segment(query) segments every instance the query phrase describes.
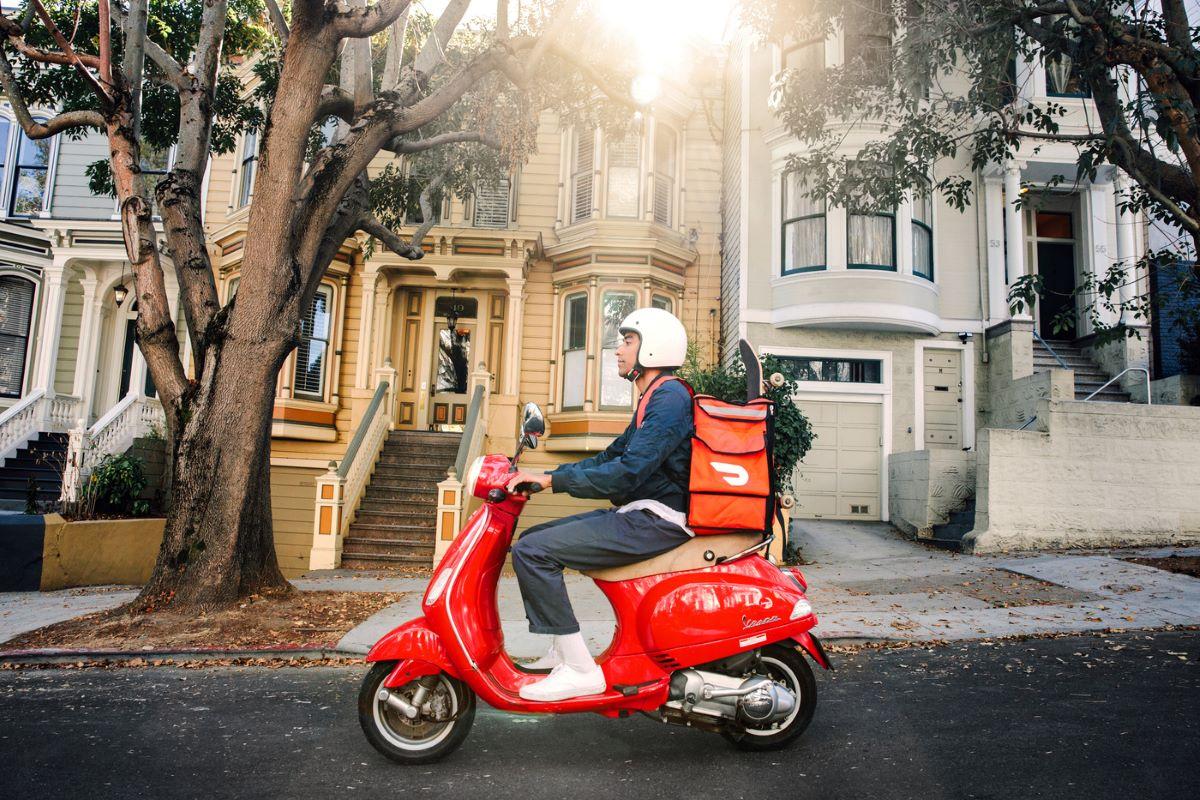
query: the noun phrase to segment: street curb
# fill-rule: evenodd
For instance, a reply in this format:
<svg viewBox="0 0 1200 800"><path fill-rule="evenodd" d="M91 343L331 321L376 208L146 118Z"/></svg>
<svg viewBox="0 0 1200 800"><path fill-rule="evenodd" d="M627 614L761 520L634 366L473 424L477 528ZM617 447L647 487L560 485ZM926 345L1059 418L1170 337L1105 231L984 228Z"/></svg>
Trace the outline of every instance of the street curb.
<svg viewBox="0 0 1200 800"><path fill-rule="evenodd" d="M365 654L330 648L279 648L238 650L209 648L192 648L188 649L143 651L35 649L13 651L0 653L0 664L29 665L83 662L124 662L139 659L147 660L170 659L184 661L206 661L232 659L263 659L301 661L318 661L332 659L349 659L362 660Z"/></svg>

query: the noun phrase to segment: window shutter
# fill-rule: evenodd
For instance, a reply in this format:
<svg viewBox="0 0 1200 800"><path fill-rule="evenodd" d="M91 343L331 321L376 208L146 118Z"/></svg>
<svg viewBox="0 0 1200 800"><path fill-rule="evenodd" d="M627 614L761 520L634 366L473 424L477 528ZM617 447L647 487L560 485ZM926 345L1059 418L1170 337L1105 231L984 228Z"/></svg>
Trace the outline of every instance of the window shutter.
<svg viewBox="0 0 1200 800"><path fill-rule="evenodd" d="M594 146L594 138L590 131L579 131L576 136L575 162L572 205L572 221L578 221L590 217L592 209Z"/></svg>
<svg viewBox="0 0 1200 800"><path fill-rule="evenodd" d="M327 289L322 288L314 297L313 301L301 321L301 341L297 349L293 388L295 394L323 398L329 334L331 295Z"/></svg>
<svg viewBox="0 0 1200 800"><path fill-rule="evenodd" d="M474 226L479 227L500 229L507 228L509 223L509 215L510 181L506 178L500 180L493 184L480 184L475 190Z"/></svg>

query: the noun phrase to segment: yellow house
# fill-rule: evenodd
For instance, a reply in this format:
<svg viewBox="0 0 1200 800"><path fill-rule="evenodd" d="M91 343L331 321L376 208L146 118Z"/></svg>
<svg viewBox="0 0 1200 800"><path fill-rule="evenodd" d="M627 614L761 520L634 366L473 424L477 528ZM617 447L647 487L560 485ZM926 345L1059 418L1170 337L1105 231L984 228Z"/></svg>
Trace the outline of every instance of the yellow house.
<svg viewBox="0 0 1200 800"><path fill-rule="evenodd" d="M481 187L471 199L449 198L440 206L421 261L407 261L360 235L346 244L326 275L303 326L302 343L280 372L274 409L271 486L278 556L286 575L327 567L429 566L455 532L466 502L448 469L460 470L476 453L514 451L521 407L533 401L545 411L550 428L541 448L525 456L525 464L550 466L600 451L628 424L634 401L631 385L615 374L616 323L635 307L654 304L678 314L709 359L718 357L720 266L720 145L712 123L719 83L687 74L637 120L634 133L616 140L601 131L563 126L549 113L540 118L536 154L497 187ZM207 188L206 222L222 300L236 291L257 159L257 138L250 133L230 155L214 158ZM593 504L543 494L531 504L525 525L570 513ZM383 169L390 160L381 156L372 168Z"/></svg>

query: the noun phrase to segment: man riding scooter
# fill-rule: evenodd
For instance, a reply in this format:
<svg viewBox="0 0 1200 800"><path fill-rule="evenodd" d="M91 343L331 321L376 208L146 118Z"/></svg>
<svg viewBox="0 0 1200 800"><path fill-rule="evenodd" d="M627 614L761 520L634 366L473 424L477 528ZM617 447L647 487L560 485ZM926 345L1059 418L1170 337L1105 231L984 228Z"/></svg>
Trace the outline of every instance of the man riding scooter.
<svg viewBox="0 0 1200 800"><path fill-rule="evenodd" d="M531 632L553 636L547 655L530 665L530 669L551 669L548 677L520 688L520 696L526 700L555 701L605 692L604 674L590 655L570 603L563 577L563 569L590 570L636 563L671 550L692 538L686 516L693 416L690 392L682 382L672 379L673 372L685 362L688 336L681 322L666 310L643 307L626 316L618 330L624 339L616 351L618 373L637 387L644 409L603 453L546 473L516 472L507 485L510 493L527 484L581 498L610 500L615 508L590 511L529 528L512 548L512 558Z"/></svg>

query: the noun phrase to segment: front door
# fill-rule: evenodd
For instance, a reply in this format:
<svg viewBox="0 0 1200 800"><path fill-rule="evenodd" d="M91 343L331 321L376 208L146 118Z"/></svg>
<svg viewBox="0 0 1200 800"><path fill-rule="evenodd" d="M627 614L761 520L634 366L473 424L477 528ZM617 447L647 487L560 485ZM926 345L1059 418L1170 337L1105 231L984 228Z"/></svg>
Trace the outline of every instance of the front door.
<svg viewBox="0 0 1200 800"><path fill-rule="evenodd" d="M1076 254L1071 212L1067 211L1036 211L1035 244L1036 270L1042 280L1043 289L1038 301L1038 327L1040 335L1045 339L1074 340L1078 335L1076 308Z"/></svg>
<svg viewBox="0 0 1200 800"><path fill-rule="evenodd" d="M476 297L450 295L436 297L435 305L431 384L431 404L430 427L435 430L461 431L465 423L470 399L469 386L472 364L480 358L478 328L479 303Z"/></svg>
<svg viewBox="0 0 1200 800"><path fill-rule="evenodd" d="M924 446L928 449L961 449L963 409L962 402L962 351L929 348L924 350L923 380Z"/></svg>

